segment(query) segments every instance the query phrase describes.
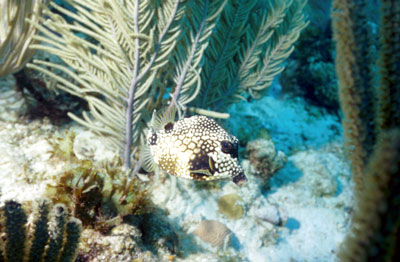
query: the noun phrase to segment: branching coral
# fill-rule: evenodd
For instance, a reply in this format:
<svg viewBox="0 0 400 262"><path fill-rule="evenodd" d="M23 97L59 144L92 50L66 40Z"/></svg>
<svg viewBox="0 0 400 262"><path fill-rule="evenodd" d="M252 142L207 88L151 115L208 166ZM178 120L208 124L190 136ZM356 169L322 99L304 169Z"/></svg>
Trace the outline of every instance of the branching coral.
<svg viewBox="0 0 400 262"><path fill-rule="evenodd" d="M33 14L40 15L42 9L42 5L46 0L9 0L0 2L0 77L20 70L28 61L34 53L34 51L28 49L29 45L30 45L37 30L30 24L25 21L26 18L31 17L35 22L39 18Z"/></svg>
<svg viewBox="0 0 400 262"><path fill-rule="evenodd" d="M84 98L89 104L90 114L84 113L82 119L70 113L71 118L104 136L123 155L125 167L130 168L132 158L140 142L152 111L168 104L186 108L194 105L207 109L220 110L246 93L256 96L260 91L270 85L274 76L283 70L282 63L293 50L293 44L306 24L302 11L305 4L305 0L293 0L277 1L271 0L243 1L239 0L193 1L168 0L164 1L125 1L115 0L111 1L95 0L86 1L70 0L68 2L76 11L74 12L52 3L52 7L56 12L46 9L44 13L49 19L40 19L41 25L34 21L30 21L42 34L34 38L43 42L39 45L33 45L33 48L44 50L58 56L65 62L66 66L45 61L36 61L28 66L56 79L59 83L58 87L74 95ZM57 69L72 78L75 82L68 81L56 74L51 69Z"/></svg>
<svg viewBox="0 0 400 262"><path fill-rule="evenodd" d="M293 44L298 38L301 31L306 25L303 12L305 1L230 1L230 5L223 10L220 21L216 26L216 32L211 38L209 48L205 52L206 57L202 81L201 95L197 97L199 107L217 110L222 110L231 103L245 98L246 93L254 97L259 97L262 90L270 86L275 76L284 69L282 62L290 55L294 48Z"/></svg>

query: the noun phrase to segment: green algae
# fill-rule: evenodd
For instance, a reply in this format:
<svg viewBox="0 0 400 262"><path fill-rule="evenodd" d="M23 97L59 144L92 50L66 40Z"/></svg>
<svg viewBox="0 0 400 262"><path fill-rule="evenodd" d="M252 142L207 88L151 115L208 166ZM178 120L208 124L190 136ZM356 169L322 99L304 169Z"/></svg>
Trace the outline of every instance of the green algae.
<svg viewBox="0 0 400 262"><path fill-rule="evenodd" d="M226 216L227 218L232 219L238 219L244 216L244 207L236 202L243 200L242 199L239 195L235 194L228 194L223 196L218 200L218 204L219 212Z"/></svg>

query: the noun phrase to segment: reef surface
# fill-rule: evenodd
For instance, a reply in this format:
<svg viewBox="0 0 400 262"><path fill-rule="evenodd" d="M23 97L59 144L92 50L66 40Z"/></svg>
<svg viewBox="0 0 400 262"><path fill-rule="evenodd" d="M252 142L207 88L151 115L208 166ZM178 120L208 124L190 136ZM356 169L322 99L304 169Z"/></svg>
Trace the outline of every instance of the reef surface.
<svg viewBox="0 0 400 262"><path fill-rule="evenodd" d="M108 248L91 256L90 261L137 259L141 261L207 261L230 261L331 262L336 261L336 253L348 229L353 196L353 187L348 162L344 155L341 126L338 117L320 108L307 104L303 99L269 95L259 100L232 105L229 111L231 118L223 125L241 141L241 163L249 180L245 186L239 187L229 181L206 183L180 179L167 175L151 176L145 183L152 183L151 199L158 210L139 219L138 226L119 226L100 242L99 234L90 229L83 232L85 243L81 245L81 249L94 247L93 243L97 241L97 247L104 245ZM110 152L98 136L71 122L58 127L44 119L28 120L20 117L28 112L21 96L13 90L13 77L1 78L0 112L0 203L7 199L15 199L19 201L30 201L43 196L47 185L52 183L67 163L54 158L52 145L49 141L57 132L61 134L67 129L76 132L74 152L78 158L101 162L114 157L116 152ZM285 156L276 173L263 176L245 149L248 143L257 139L274 147L268 149Z"/></svg>

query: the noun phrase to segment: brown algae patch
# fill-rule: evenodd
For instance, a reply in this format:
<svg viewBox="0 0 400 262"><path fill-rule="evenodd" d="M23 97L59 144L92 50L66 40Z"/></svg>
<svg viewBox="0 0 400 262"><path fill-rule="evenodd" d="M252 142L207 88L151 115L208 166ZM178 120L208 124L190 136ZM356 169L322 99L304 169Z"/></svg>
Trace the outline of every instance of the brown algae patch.
<svg viewBox="0 0 400 262"><path fill-rule="evenodd" d="M241 201L242 201L242 199L239 195L235 194L228 194L223 196L218 200L218 204L219 212L226 216L227 218L232 219L238 219L242 217L243 217L244 211L244 207L240 204L236 202Z"/></svg>

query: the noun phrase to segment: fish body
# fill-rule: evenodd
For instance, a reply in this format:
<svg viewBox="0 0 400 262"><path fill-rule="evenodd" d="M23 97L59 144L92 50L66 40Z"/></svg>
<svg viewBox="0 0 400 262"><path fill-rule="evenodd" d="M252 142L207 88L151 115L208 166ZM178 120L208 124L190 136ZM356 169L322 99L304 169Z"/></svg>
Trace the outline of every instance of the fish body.
<svg viewBox="0 0 400 262"><path fill-rule="evenodd" d="M147 136L147 142L150 150L146 157L145 166L147 170L152 169L153 164L170 174L178 177L203 181L207 181L231 178L234 182L240 186L247 181L243 171L238 162L238 139L228 133L215 121L207 117L198 115L174 121L174 111L170 114L166 114L152 121L152 125Z"/></svg>

